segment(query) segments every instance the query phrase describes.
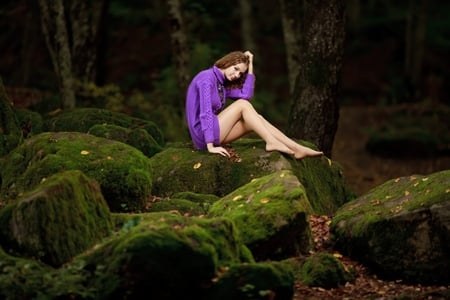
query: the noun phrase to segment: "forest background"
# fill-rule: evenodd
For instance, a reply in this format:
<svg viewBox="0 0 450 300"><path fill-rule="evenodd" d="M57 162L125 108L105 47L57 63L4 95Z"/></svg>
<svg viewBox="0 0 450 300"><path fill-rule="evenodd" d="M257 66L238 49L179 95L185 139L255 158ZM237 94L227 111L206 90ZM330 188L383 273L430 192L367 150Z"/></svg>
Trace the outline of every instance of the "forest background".
<svg viewBox="0 0 450 300"><path fill-rule="evenodd" d="M450 61L448 57L450 46L450 3L446 1L409 0L405 1L370 0L344 0L346 17L344 53L337 101L340 106L389 106L401 104L409 105L414 103L449 104L449 73ZM82 86L77 95L77 106L91 106L102 107L151 120L160 126L168 141L181 141L189 139L180 115L180 98L184 96L184 91L179 85L171 35L171 19L167 2L162 0L144 1L107 0L98 39L95 85ZM204 1L184 0L181 7L187 39L190 77L212 65L216 59L232 50L251 50L255 55L256 92L253 103L260 112L280 128L286 128L291 102L286 52L279 1L270 0L250 1ZM58 82L42 30L39 8L35 0L5 1L0 6L0 44L2 55L0 62L0 75L16 108L24 107L46 114L59 109Z"/></svg>

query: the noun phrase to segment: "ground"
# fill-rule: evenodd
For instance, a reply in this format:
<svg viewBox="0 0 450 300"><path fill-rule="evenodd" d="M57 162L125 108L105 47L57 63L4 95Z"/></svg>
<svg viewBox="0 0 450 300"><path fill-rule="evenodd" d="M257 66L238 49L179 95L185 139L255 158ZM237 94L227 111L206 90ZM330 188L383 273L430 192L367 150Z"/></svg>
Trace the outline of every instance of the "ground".
<svg viewBox="0 0 450 300"><path fill-rule="evenodd" d="M366 129L379 123L383 115L383 109L375 106L347 106L341 108L339 128L335 138L332 159L340 163L343 167L344 174L352 191L360 195L381 184L393 178L415 174L428 174L450 168L450 156L444 156L432 158L412 159L392 159L382 158L369 154L365 149L367 138ZM341 299L355 300L370 299L385 300L404 299L413 300L431 299L435 300L448 299L450 286L426 286L405 284L401 281L388 281L378 278L362 265L324 246L328 238L329 216L311 216L310 220L316 246L315 252L326 251L331 252L343 262L347 267L356 270L357 277L354 283L349 283L342 287L328 290L321 288L304 286L301 282L297 282L294 300L313 300L324 299L328 300ZM448 296L443 296L444 292Z"/></svg>

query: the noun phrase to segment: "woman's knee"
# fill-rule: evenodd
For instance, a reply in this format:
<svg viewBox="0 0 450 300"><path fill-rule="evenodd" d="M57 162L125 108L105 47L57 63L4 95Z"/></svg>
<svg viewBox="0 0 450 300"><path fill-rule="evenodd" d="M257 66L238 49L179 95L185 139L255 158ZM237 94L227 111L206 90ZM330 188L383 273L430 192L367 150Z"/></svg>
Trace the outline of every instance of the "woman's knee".
<svg viewBox="0 0 450 300"><path fill-rule="evenodd" d="M238 105L243 109L253 109L253 107L249 100L243 99L237 99L239 100L235 100L236 105Z"/></svg>

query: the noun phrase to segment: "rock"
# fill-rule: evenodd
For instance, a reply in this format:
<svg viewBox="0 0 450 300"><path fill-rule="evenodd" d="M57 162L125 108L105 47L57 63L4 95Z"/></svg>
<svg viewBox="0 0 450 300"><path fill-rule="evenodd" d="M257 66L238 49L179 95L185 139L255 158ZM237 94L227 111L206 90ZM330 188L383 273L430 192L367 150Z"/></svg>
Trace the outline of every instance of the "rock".
<svg viewBox="0 0 450 300"><path fill-rule="evenodd" d="M399 278L409 282L427 284L427 283L450 284L450 262L449 239L450 217L450 169L425 176L417 175L393 179L375 188L357 199L346 204L337 211L332 221L330 228L336 248L364 262L381 276L387 278Z"/></svg>
<svg viewBox="0 0 450 300"><path fill-rule="evenodd" d="M262 299L291 300L294 294L294 276L291 268L284 264L279 262L261 262L259 263L236 265L227 270L220 275L217 281L214 285L208 299L220 300L239 299L247 299L251 300Z"/></svg>
<svg viewBox="0 0 450 300"><path fill-rule="evenodd" d="M50 177L35 188L13 203L0 210L0 234L1 246L11 252L39 260L53 266L59 266L94 245L112 232L112 224L109 209L101 193L100 188L97 182L86 177L81 171L76 170L59 173Z"/></svg>
<svg viewBox="0 0 450 300"><path fill-rule="evenodd" d="M132 299L145 295L152 299L203 299L211 287L218 271L232 265L244 263L253 263L253 258L247 248L240 242L233 225L230 221L222 218L209 219L193 218L187 218L176 214L166 213L149 213L136 215L126 215L120 214L118 224L123 224L122 229L116 237L84 255L80 255L74 262L84 262L84 269L91 272L86 281L93 288L99 291L99 297L105 299L122 299L126 297Z"/></svg>
<svg viewBox="0 0 450 300"><path fill-rule="evenodd" d="M100 184L103 195L112 211L141 211L145 206L146 200L150 195L152 183L148 158L135 148L123 143L78 132L45 132L27 139L18 147L12 151L2 160L0 169L1 179L0 197L10 201L18 197L25 192L35 187L44 179L56 173L66 170L80 170L90 177L97 180Z"/></svg>
<svg viewBox="0 0 450 300"><path fill-rule="evenodd" d="M210 209L209 216L218 217L225 217L233 221L241 234L243 241L251 250L256 260L278 260L308 252L311 247L311 234L309 224L306 216L313 211L307 197L305 189L291 171L283 170L258 178L227 195L213 204Z"/></svg>
<svg viewBox="0 0 450 300"><path fill-rule="evenodd" d="M305 187L310 202L316 213L325 214L333 213L336 209L353 197L347 187L340 165L324 157L318 158L308 158L298 161L289 156L283 155L277 152L265 152L262 140L243 139L233 143L233 148L239 157L238 161L205 152L197 151L185 144L173 144L150 159L153 178L153 186L152 193L161 197L170 197L175 193L188 191L203 194L213 194L221 197L226 195L243 185L249 183L252 179L267 175L280 170L292 170Z"/></svg>
<svg viewBox="0 0 450 300"><path fill-rule="evenodd" d="M348 271L339 259L338 259L329 253L324 252L310 255L300 267L300 279L305 285L309 286L327 288L325 289L335 288L346 283L354 280L353 274Z"/></svg>
<svg viewBox="0 0 450 300"><path fill-rule="evenodd" d="M94 108L78 108L71 110L63 111L57 115L45 121L47 131L72 131L86 133L95 125L113 125L118 126L132 130L140 128L146 130L160 146L164 146L164 138L162 132L153 122L137 118L131 117L123 113L114 112L106 109Z"/></svg>

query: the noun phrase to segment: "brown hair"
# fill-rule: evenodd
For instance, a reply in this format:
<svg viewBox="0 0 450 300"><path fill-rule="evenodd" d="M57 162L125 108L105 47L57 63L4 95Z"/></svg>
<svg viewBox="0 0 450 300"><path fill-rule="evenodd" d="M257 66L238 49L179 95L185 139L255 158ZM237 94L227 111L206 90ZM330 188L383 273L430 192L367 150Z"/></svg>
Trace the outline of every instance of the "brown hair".
<svg viewBox="0 0 450 300"><path fill-rule="evenodd" d="M239 51L234 51L227 54L215 62L214 66L215 66L221 69L224 69L237 64L242 63L246 64L248 67L249 63L249 59L248 56L243 53L245 52ZM231 82L227 81L225 83L226 88L230 89L231 88L240 88L242 87L246 77L246 73L237 80Z"/></svg>

